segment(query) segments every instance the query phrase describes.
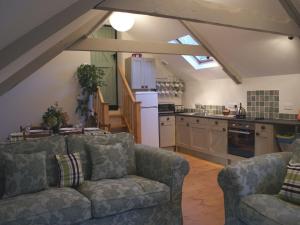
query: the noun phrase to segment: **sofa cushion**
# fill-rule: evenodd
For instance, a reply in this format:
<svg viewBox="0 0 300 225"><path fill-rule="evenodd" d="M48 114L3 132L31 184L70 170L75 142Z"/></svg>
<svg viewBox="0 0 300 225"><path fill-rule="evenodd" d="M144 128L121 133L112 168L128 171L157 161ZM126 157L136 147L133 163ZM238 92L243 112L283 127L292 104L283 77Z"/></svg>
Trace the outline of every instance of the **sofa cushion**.
<svg viewBox="0 0 300 225"><path fill-rule="evenodd" d="M84 180L82 169L81 161L80 157L80 153L76 152L78 153L72 153L64 155L56 155L57 162L59 167L59 187L76 187L80 185Z"/></svg>
<svg viewBox="0 0 300 225"><path fill-rule="evenodd" d="M134 144L134 139L132 135L128 133L118 133L114 134L106 134L94 136L90 135L68 135L67 140L68 151L71 153L80 152L81 159L82 163L84 176L85 180L89 180L91 177L91 170L92 172L91 162L86 144L93 145L110 145L118 143L122 144L128 155L127 168L127 174L136 174L135 157L135 152L133 148Z"/></svg>
<svg viewBox="0 0 300 225"><path fill-rule="evenodd" d="M47 177L48 185L52 186L56 186L58 183L58 168L57 163L55 159L55 154L66 154L65 141L64 137L60 136L52 136L34 140L30 140L22 141L15 143L10 143L0 144L0 184L4 181L3 173L1 178L1 169L3 172L3 163L1 164L4 161L3 158L4 157L2 153L9 152L7 153L17 154L15 153L24 154L33 153L45 151L47 154L46 159ZM0 195L4 193L0 193Z"/></svg>
<svg viewBox="0 0 300 225"><path fill-rule="evenodd" d="M289 201L296 204L300 204L300 163L292 163L290 162L287 166L287 173L282 187L279 193L279 196L283 199L287 201Z"/></svg>
<svg viewBox="0 0 300 225"><path fill-rule="evenodd" d="M63 225L79 223L91 218L91 204L89 200L74 189L68 188L52 188L39 192L38 193L22 195L12 198L0 200L0 225Z"/></svg>
<svg viewBox="0 0 300 225"><path fill-rule="evenodd" d="M169 202L170 198L170 188L166 185L159 182L136 176L131 175L124 178L116 179L105 179L98 181L86 181L80 186L78 190L84 195L90 199L92 203L92 213L93 217L98 218L106 216L113 215L133 209L150 207Z"/></svg>
<svg viewBox="0 0 300 225"><path fill-rule="evenodd" d="M288 202L281 199L276 195L254 194L255 195L250 195L243 198L242 199L239 206L239 219L246 224L253 225L300 225L300 207L297 205Z"/></svg>
<svg viewBox="0 0 300 225"><path fill-rule="evenodd" d="M113 145L88 145L89 150L92 163L92 171L91 180L110 179L117 178L121 178L128 174L127 173L126 163L128 160L128 155L123 147L120 143Z"/></svg>
<svg viewBox="0 0 300 225"><path fill-rule="evenodd" d="M5 193L3 197L12 197L21 194L31 193L40 191L45 189L49 186L47 185L46 166L46 152L37 152L39 153L25 154L6 154L5 159Z"/></svg>

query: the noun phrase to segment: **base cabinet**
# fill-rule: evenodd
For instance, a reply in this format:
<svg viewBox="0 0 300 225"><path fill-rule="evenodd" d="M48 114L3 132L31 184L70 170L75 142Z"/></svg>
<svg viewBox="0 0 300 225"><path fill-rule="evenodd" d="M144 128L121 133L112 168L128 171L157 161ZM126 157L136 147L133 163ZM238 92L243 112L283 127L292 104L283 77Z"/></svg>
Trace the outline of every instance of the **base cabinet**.
<svg viewBox="0 0 300 225"><path fill-rule="evenodd" d="M176 123L176 146L180 146L182 147L189 148L191 144L191 134L190 123L187 121L184 122Z"/></svg>
<svg viewBox="0 0 300 225"><path fill-rule="evenodd" d="M276 143L275 140L274 128L273 125L267 124L256 124L255 127L255 155L259 155L276 152L278 151L278 148Z"/></svg>
<svg viewBox="0 0 300 225"><path fill-rule="evenodd" d="M195 150L198 150L204 152L209 152L210 142L210 136L208 130L210 128L203 126L205 127L191 127L191 148Z"/></svg>
<svg viewBox="0 0 300 225"><path fill-rule="evenodd" d="M188 148L197 151L210 154L223 155L227 154L227 121L221 120L204 119L184 117L180 116L181 117L176 117L176 146L181 147Z"/></svg>
<svg viewBox="0 0 300 225"><path fill-rule="evenodd" d="M221 128L212 128L211 131L211 138L210 151L217 154L224 155L224 157L227 153L227 146L228 140L227 131L227 127L223 127Z"/></svg>

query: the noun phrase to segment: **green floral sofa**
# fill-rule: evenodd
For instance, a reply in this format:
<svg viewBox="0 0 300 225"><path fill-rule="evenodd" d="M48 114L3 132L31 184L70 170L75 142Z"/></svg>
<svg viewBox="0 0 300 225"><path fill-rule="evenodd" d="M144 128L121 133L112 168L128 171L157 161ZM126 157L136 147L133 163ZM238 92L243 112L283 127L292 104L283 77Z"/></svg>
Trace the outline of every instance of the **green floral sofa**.
<svg viewBox="0 0 300 225"><path fill-rule="evenodd" d="M66 225L70 224L83 225L154 225L182 225L182 219L181 198L183 181L189 170L189 166L186 160L174 153L147 146L134 144L132 136L125 133L96 136L76 135L66 137L54 136L33 141L25 141L16 143L0 145L0 225ZM46 150L46 167L48 188L42 191L9 198L3 198L5 173L2 153L8 152L13 154L20 153L27 154ZM129 156L128 175L119 179L106 179L95 181L89 180L91 169L91 163L85 147L85 143L94 144L110 144L118 142L132 150ZM77 189L71 188L58 188L58 169L54 154L64 154L68 152L80 152L85 181ZM29 181L23 184L31 185ZM22 170L19 175L22 176Z"/></svg>
<svg viewBox="0 0 300 225"><path fill-rule="evenodd" d="M287 169L286 167L292 155L290 152L282 152L259 156L239 162L234 165L225 167L219 174L218 179L219 184L223 190L224 194L225 212L225 225L300 225L300 206L285 201L278 197L279 192L283 183Z"/></svg>

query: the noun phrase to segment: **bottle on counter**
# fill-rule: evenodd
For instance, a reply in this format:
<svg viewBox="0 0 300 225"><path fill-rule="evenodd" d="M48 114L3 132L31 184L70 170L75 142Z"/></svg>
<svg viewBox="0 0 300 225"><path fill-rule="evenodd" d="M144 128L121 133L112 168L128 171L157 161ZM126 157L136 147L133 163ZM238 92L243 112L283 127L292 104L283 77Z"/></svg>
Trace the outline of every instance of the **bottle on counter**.
<svg viewBox="0 0 300 225"><path fill-rule="evenodd" d="M300 109L299 112L297 116L297 120L299 120L300 122Z"/></svg>
<svg viewBox="0 0 300 225"><path fill-rule="evenodd" d="M234 105L235 111L235 115L238 116L239 114L239 110L237 105Z"/></svg>

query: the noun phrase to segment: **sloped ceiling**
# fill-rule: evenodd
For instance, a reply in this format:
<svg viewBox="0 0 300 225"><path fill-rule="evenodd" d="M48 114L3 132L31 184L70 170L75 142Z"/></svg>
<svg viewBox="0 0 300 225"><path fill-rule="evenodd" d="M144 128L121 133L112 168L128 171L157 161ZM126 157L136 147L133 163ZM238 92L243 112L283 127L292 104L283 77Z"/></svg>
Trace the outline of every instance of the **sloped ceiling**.
<svg viewBox="0 0 300 225"><path fill-rule="evenodd" d="M53 0L49 1L33 0L19 1L21 0L1 0L0 3L0 21L2 21L0 24L1 35L0 38L0 49L1 49L14 41L31 30L44 22L48 19L77 1L78 0Z"/></svg>
<svg viewBox="0 0 300 225"><path fill-rule="evenodd" d="M300 39L297 37L290 41L287 36L277 35L265 33L238 29L207 24L193 23L193 25L217 51L221 55L226 58L229 63L238 71L243 78L252 77L277 75L292 74L300 74ZM141 15L135 15L136 22L132 30L122 34L123 39L154 41L161 41L166 42L175 38L185 35L189 33L178 20L170 19ZM186 79L214 79L227 77L221 67L198 70L194 70L181 56L175 56L157 55L156 57L168 62L168 67L181 78Z"/></svg>

